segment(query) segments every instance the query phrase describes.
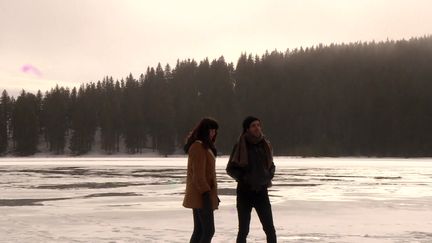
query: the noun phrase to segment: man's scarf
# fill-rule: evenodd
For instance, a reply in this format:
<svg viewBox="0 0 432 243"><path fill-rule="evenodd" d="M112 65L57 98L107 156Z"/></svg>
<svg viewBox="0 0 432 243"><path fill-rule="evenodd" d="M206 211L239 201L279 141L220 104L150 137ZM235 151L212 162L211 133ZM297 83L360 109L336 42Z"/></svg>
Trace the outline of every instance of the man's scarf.
<svg viewBox="0 0 432 243"><path fill-rule="evenodd" d="M252 144L257 144L263 141L263 145L266 152L266 156L267 158L265 163L267 169L270 169L271 166L273 161L272 150L272 148L269 142L262 133L259 137L254 136L251 134L247 132L246 132L240 136L237 146L233 155L232 161L240 167L246 167L248 163L248 158L247 145L246 143L248 142Z"/></svg>

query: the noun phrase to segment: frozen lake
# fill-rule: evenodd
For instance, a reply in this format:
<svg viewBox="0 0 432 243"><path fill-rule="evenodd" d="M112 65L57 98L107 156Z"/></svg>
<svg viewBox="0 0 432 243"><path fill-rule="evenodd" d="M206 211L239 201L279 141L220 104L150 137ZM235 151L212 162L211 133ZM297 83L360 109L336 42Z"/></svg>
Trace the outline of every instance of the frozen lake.
<svg viewBox="0 0 432 243"><path fill-rule="evenodd" d="M186 158L107 158L0 158L0 242L188 242L192 229L192 212L181 206L185 186ZM432 242L432 159L405 160L401 159L306 159L277 157L275 161L277 168L274 184L270 191L275 223L279 242ZM225 174L226 157L219 157L217 161L217 172L221 202L220 209L215 212L216 231L213 242L235 242L237 227L237 218L235 206L235 182ZM265 236L254 211L248 242L265 242Z"/></svg>

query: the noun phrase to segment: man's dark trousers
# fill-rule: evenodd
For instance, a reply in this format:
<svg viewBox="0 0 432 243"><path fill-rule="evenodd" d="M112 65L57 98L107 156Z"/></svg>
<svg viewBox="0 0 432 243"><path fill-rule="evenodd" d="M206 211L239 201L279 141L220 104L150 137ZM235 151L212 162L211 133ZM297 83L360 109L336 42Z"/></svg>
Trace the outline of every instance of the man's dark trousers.
<svg viewBox="0 0 432 243"><path fill-rule="evenodd" d="M239 223L239 230L237 238L237 243L245 243L249 230L251 215L252 208L255 208L267 238L267 243L277 243L276 234L273 222L271 205L269 200L268 191L266 187L264 187L260 190L257 191L242 187L241 185L238 185L237 190L237 208Z"/></svg>

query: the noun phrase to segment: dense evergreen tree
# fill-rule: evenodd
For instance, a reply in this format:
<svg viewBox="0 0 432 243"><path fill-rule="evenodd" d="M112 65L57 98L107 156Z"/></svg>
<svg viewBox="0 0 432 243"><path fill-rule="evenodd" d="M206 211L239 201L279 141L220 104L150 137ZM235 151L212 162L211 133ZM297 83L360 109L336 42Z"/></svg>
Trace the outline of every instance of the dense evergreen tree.
<svg viewBox="0 0 432 243"><path fill-rule="evenodd" d="M61 87L61 89L57 86L49 92L46 93L43 100L42 109L43 124L45 139L47 141L49 150L50 151L56 154L63 154L65 149L66 141L66 137L69 121L68 122L69 117L68 114L70 103L70 91Z"/></svg>
<svg viewBox="0 0 432 243"><path fill-rule="evenodd" d="M218 60L213 60L208 68L207 63L204 63L202 72L206 78L200 79L200 99L202 106L204 116L208 116L215 117L218 121L221 128L218 134L218 149L225 153L230 150L240 134L241 130L241 119L244 118L239 116L239 108L235 99L233 74L234 70L233 64L227 64L222 56Z"/></svg>
<svg viewBox="0 0 432 243"><path fill-rule="evenodd" d="M98 104L94 101L97 95L95 83L92 83L85 86L80 87L76 96L71 99L73 99L71 111L71 133L70 149L73 154L77 155L84 154L90 151L92 147L94 140L97 127L97 116L98 114L96 108Z"/></svg>
<svg viewBox="0 0 432 243"><path fill-rule="evenodd" d="M197 75L198 65L196 61L192 60L187 60L183 61L177 61L176 67L172 72L171 88L172 92L173 105L175 120L172 121L172 126L176 135L176 144L180 145L184 143L185 139L192 127L199 119L202 114L199 113L201 108L199 102L200 92L198 88L198 79Z"/></svg>
<svg viewBox="0 0 432 243"><path fill-rule="evenodd" d="M101 101L99 111L99 122L101 130L101 146L103 150L110 154L113 153L118 152L120 148L120 138L122 130L121 109L121 99L122 93L119 82L114 83L113 78L111 77L107 77L102 81L101 92Z"/></svg>
<svg viewBox="0 0 432 243"><path fill-rule="evenodd" d="M21 156L36 153L39 134L44 134L50 151L57 154L64 153L65 144L69 143L72 154L84 154L90 151L95 143L95 135L100 131L100 147L108 154L122 151L120 145L123 140L128 153L140 153L149 148L163 155L168 155L179 151L189 131L201 117L209 116L218 120L220 124L217 146L222 154L229 153L241 130L241 120L249 114L262 118L265 132L272 142L276 155L325 156L398 156L407 157L432 156L432 38L432 36L407 40L363 43L320 45L281 52L275 50L260 56L242 53L235 67L221 58L209 61L179 60L173 70L168 64L164 69L160 63L156 68L150 67L137 80L130 74L123 80L114 82L113 77L105 77L102 81L87 84L71 90L57 87L43 95L40 91L35 95L23 91L16 100L4 91L0 103L0 154L7 152L8 134L12 131L15 152Z"/></svg>
<svg viewBox="0 0 432 243"><path fill-rule="evenodd" d="M10 120L11 116L12 106L11 100L6 90L3 90L0 100L0 154L6 153L8 149L9 129Z"/></svg>
<svg viewBox="0 0 432 243"><path fill-rule="evenodd" d="M144 119L144 113L142 100L144 97L144 93L140 87L140 83L132 77L131 73L126 79L124 89L121 109L123 118L123 131L125 142L126 147L129 153L134 153L141 152L146 143L146 124L149 122ZM140 80L144 79L141 75Z"/></svg>
<svg viewBox="0 0 432 243"><path fill-rule="evenodd" d="M157 149L159 153L163 155L167 155L172 154L175 150L176 141L175 130L175 116L173 102L173 93L176 90L172 90L172 81L173 79L171 69L169 65L166 66L164 70L162 70L160 64L156 70L156 76L158 84L160 91L158 99L159 109L160 109L159 113L158 122L159 127L157 131Z"/></svg>
<svg viewBox="0 0 432 243"><path fill-rule="evenodd" d="M24 156L31 155L37 152L38 139L39 133L39 119L38 115L40 110L38 97L31 93L27 93L23 90L16 100L12 114L12 127L14 146L14 150L17 155L22 155Z"/></svg>
<svg viewBox="0 0 432 243"><path fill-rule="evenodd" d="M171 86L172 78L171 71L169 66L164 70L159 62L156 69L150 68L147 72L143 84L143 91L145 119L148 127L148 134L151 139L151 144L152 148L166 155L172 153L174 150L175 136L173 126L175 121L174 116L172 92Z"/></svg>

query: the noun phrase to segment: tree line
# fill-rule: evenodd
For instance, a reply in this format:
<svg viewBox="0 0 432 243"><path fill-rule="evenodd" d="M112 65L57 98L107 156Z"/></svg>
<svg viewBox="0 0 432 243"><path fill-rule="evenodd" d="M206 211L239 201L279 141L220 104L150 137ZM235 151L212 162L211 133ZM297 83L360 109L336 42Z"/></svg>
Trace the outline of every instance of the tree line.
<svg viewBox="0 0 432 243"><path fill-rule="evenodd" d="M215 118L221 124L216 145L221 154L228 154L241 132L241 121L247 114L262 118L265 135L271 140L276 155L307 156L380 156L409 157L432 156L432 35L406 40L323 45L291 50L267 52L261 56L243 53L235 64L226 62L223 57L211 61L207 59L198 62L192 59L177 61L174 68L158 64L156 68L150 67L137 78L131 74L119 81L107 76L100 81L87 83L71 89L57 86L42 94L41 90L34 94L23 90L15 99L4 90L0 99L0 154L33 155L43 148L54 154L82 155L98 148L108 154L123 152L135 154L153 150L164 156L179 152L189 131L200 118L208 116Z"/></svg>

